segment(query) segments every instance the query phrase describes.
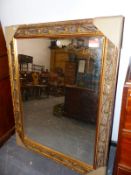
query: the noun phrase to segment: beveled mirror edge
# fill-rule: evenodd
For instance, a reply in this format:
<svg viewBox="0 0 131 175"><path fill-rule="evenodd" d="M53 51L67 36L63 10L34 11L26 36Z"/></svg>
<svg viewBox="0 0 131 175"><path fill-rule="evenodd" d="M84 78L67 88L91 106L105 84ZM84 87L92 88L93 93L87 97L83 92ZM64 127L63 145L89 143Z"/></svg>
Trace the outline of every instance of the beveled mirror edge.
<svg viewBox="0 0 131 175"><path fill-rule="evenodd" d="M100 167L106 165L108 149L109 138L110 134L110 128L113 112L113 108L115 91L117 75L117 71L119 59L119 51L108 39L106 43L105 55L103 71L102 79L102 83L104 84L103 88L101 88L101 97L99 111L99 117L97 131L96 144L94 160L94 168ZM43 148L42 145L36 144L38 143L33 143L34 147L31 146L32 142L29 138L25 138L23 130L22 121L21 106L19 81L19 77L17 54L14 47L13 47L14 53L9 48L10 52L9 55L14 54L14 58L14 63L12 64L12 59L10 55L9 59L10 75L11 79L12 95L13 100L15 117L16 125L16 131L21 141L25 146L30 148L31 149L40 153ZM93 168L82 162L78 164L80 168L76 167L76 165L74 162L71 166L66 162L68 161L63 162L66 156L64 156L64 159L60 158L56 161L60 162L65 165L79 172L80 173L85 173L89 171ZM112 48L113 50L111 59L109 59L109 52L107 52L107 48ZM107 74L106 69L109 64L109 61L111 66L110 69L111 74L108 73L105 77L106 72ZM27 29L27 33L24 34L26 39L30 37L26 35L28 32L28 26L32 27L32 25L28 25ZM67 33L66 34L62 34L58 36L70 36L67 31ZM14 97L14 91L16 91L17 97L17 101ZM16 42L16 40L14 37L13 42L13 46L15 46ZM15 69L14 74L14 76L12 72L12 65L14 66L13 69ZM83 21L86 25L88 23L88 19ZM70 25L70 21L68 22L67 20L66 24ZM84 31L83 35L88 35ZM57 26L58 25L62 22L57 22ZM16 83L15 88L14 85L14 80ZM83 33L78 33L79 36ZM75 21L73 24L75 28ZM17 31L15 34L19 31L19 27ZM108 87L108 93L106 88L106 87ZM106 104L104 100L104 99L106 98ZM20 25L20 29L22 30L22 28ZM37 37L36 33L34 37ZM109 78L110 80L110 85L109 82ZM111 81L111 80L115 80L116 81ZM72 35L74 36L74 32ZM107 111L107 107L108 105L108 109ZM103 110L106 109L106 111ZM25 27L24 30L25 32ZM39 33L38 36L39 38Z"/></svg>

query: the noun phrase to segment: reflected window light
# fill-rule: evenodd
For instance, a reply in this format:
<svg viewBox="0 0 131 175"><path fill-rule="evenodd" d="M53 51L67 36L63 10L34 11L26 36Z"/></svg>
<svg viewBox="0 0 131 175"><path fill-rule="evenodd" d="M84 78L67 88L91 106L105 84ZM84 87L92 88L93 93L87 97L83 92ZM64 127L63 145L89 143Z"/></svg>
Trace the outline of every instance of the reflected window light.
<svg viewBox="0 0 131 175"><path fill-rule="evenodd" d="M88 46L91 48L98 48L99 46L99 40L100 39L97 38L89 40L89 42Z"/></svg>

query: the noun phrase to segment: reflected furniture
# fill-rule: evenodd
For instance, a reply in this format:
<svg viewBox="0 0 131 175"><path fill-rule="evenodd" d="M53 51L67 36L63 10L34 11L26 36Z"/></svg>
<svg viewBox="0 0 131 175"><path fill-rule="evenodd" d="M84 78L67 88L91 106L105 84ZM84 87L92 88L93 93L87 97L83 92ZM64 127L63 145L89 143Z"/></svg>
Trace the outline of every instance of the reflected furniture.
<svg viewBox="0 0 131 175"><path fill-rule="evenodd" d="M63 68L59 67L56 67L54 71L49 73L49 94L55 96L63 96L64 94L64 75Z"/></svg>
<svg viewBox="0 0 131 175"><path fill-rule="evenodd" d="M98 96L96 92L95 94L95 91L89 89L71 85L67 85L65 88L65 96L64 111L64 115L67 117L75 118L76 119L90 123L96 123L97 110L98 102Z"/></svg>
<svg viewBox="0 0 131 175"><path fill-rule="evenodd" d="M60 48L54 48L52 49L51 50L51 55L50 64L50 68L51 72L54 72L57 67L62 68L63 72L65 72L65 61L68 61L68 51L64 50L66 49Z"/></svg>
<svg viewBox="0 0 131 175"><path fill-rule="evenodd" d="M29 65L30 63L32 67L33 61L33 57L31 56L26 55L22 54L20 54L18 55L20 70L20 72L24 71L28 72L29 70Z"/></svg>
<svg viewBox="0 0 131 175"><path fill-rule="evenodd" d="M20 71L20 80L21 90L22 98L23 100L27 100L31 99L36 98L48 97L49 93L48 82L49 76L47 71L44 71L44 66L40 65L33 64L33 57L28 55L20 54L18 54L18 58Z"/></svg>
<svg viewBox="0 0 131 175"><path fill-rule="evenodd" d="M74 85L76 83L76 79L77 67L77 62L76 61L72 62L74 61L66 61L65 64L65 76L64 74L65 78L65 85Z"/></svg>
<svg viewBox="0 0 131 175"><path fill-rule="evenodd" d="M27 82L26 80L26 83L22 83L21 86L21 90L22 98L25 102L25 100L35 99L39 99L44 98L49 96L49 87L48 82L44 83L39 83L35 84L32 82Z"/></svg>
<svg viewBox="0 0 131 175"><path fill-rule="evenodd" d="M0 146L14 131L14 118L13 109L11 93L10 81L9 74L8 59L6 45L2 29L1 24L0 25Z"/></svg>
<svg viewBox="0 0 131 175"><path fill-rule="evenodd" d="M125 82L123 89L123 94L121 110L120 122L119 133L117 146L117 150L115 164L114 171L114 175L130 175L131 173L131 59L129 65L127 74Z"/></svg>

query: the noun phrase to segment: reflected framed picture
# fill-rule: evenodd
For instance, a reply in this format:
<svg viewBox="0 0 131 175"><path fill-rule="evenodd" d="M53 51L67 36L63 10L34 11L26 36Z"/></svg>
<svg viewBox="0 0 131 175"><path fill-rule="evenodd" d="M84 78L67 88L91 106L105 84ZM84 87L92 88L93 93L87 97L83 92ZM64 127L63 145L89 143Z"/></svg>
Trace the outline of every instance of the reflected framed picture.
<svg viewBox="0 0 131 175"><path fill-rule="evenodd" d="M84 59L80 59L78 62L78 73L84 73L85 72L86 60Z"/></svg>

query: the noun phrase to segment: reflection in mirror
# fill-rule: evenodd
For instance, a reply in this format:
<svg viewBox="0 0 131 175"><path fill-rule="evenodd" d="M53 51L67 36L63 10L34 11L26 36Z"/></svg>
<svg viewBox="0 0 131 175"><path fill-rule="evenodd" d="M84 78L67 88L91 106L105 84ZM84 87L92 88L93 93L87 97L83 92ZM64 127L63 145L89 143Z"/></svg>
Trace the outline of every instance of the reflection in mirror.
<svg viewBox="0 0 131 175"><path fill-rule="evenodd" d="M18 39L17 44L20 74L21 95L23 102L24 124L24 131L26 135L33 140L38 142L41 144L86 163L93 164L94 153L96 133L97 118L99 94L100 77L101 73L102 55L104 37L81 37L77 38L55 39Z"/></svg>

